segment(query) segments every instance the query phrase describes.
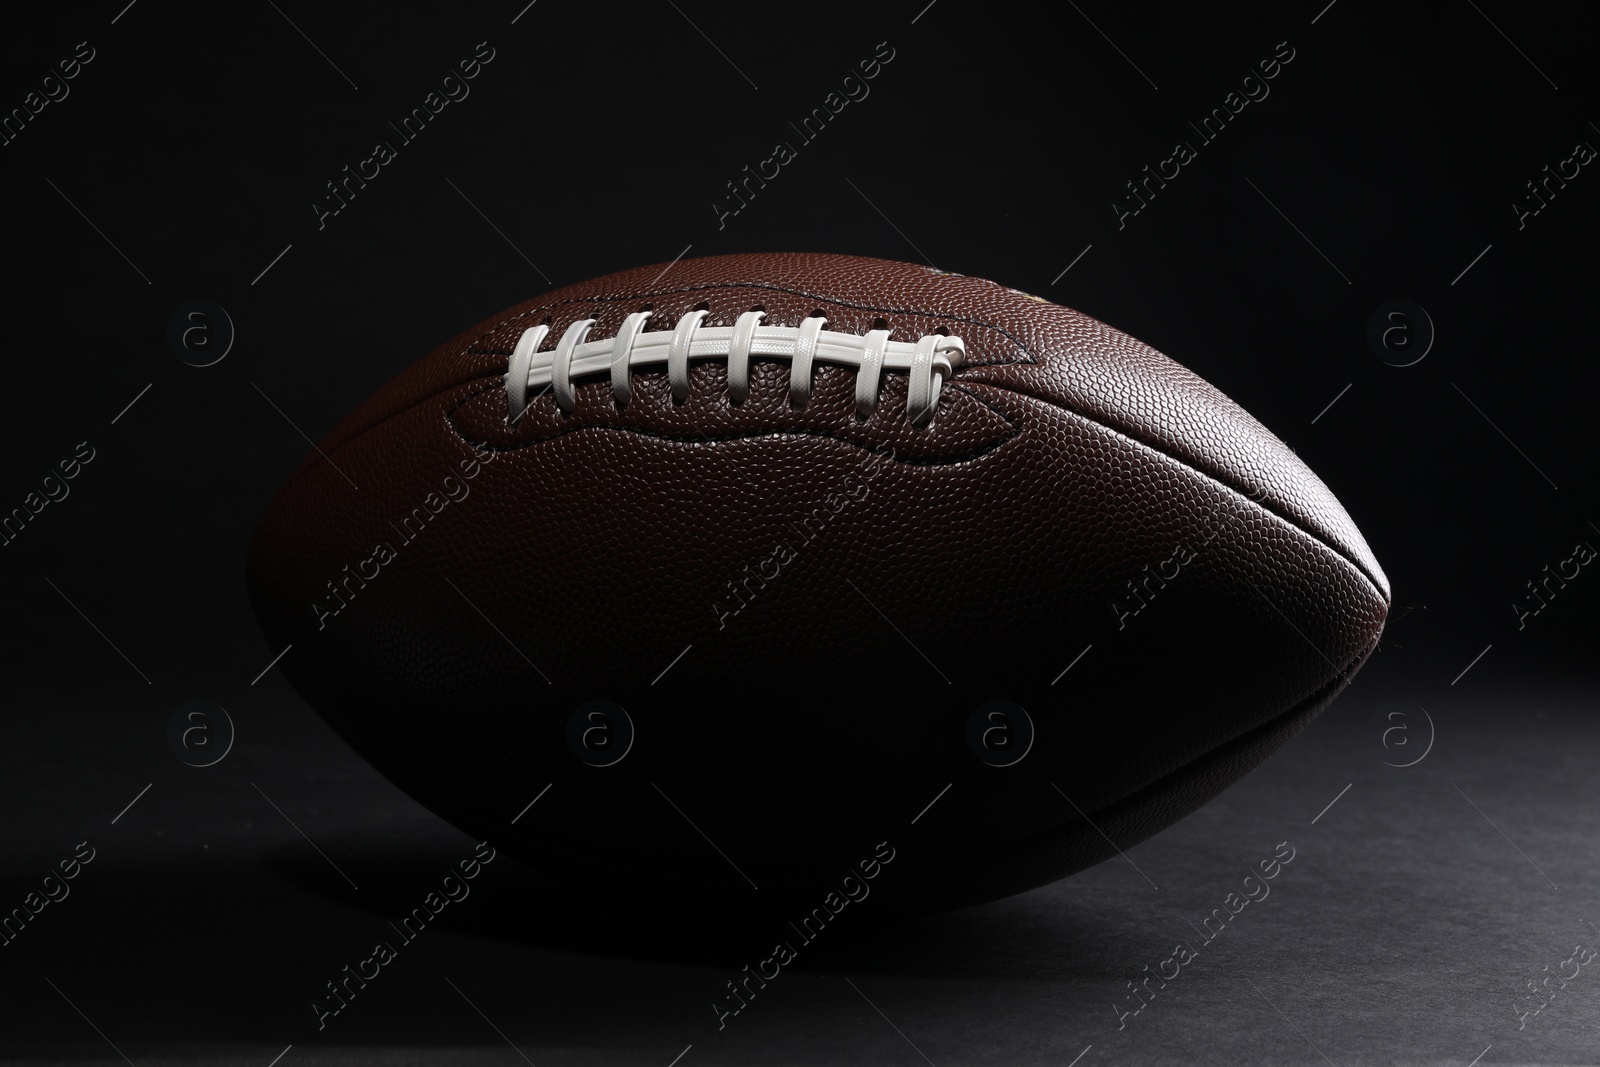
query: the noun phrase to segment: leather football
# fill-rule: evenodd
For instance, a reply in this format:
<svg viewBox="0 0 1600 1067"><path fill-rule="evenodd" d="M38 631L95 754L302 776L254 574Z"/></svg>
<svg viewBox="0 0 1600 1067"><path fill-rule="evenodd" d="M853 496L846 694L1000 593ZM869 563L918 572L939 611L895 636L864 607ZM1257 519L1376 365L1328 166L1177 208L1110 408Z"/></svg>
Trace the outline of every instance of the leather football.
<svg viewBox="0 0 1600 1067"><path fill-rule="evenodd" d="M724 900L752 893L798 900L887 848L894 862L874 872L907 910L964 906L1036 887L1118 854L1204 804L1289 740L1343 689L1378 642L1390 598L1386 577L1344 508L1292 451L1219 391L1150 347L1081 313L988 281L904 263L824 254L727 255L630 270L557 290L485 320L405 370L329 433L270 503L249 551L248 585L263 631L287 678L357 752L432 811L548 874L647 896L667 887Z"/></svg>

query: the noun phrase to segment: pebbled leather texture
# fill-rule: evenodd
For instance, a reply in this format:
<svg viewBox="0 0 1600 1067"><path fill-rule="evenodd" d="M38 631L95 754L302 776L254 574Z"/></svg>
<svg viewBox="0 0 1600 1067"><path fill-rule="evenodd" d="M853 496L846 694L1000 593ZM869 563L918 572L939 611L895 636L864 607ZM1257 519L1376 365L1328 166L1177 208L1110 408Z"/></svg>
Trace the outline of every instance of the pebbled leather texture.
<svg viewBox="0 0 1600 1067"><path fill-rule="evenodd" d="M804 893L887 841L897 850L894 891L906 908L950 908L1020 891L1087 867L1180 819L1268 756L1333 698L1376 645L1389 604L1388 580L1340 503L1284 444L1210 385L1142 343L1077 312L990 282L904 263L819 254L720 256L632 270L558 290L485 321L400 374L326 437L269 506L249 553L250 593L271 646L295 645L280 667L335 729L398 785L465 829L575 884L632 876L645 894L667 885L710 893ZM832 331L960 335L968 350L925 429L905 420L906 375L887 372L873 416L856 419L852 369L818 365L807 407L789 408L787 362L752 359L750 397L731 405L722 362L694 363L690 399L674 404L664 367L634 373L632 402L618 410L606 376L581 379L575 411L563 416L547 391L511 424L502 375L524 328L549 323L548 348L575 319L596 318L590 338L613 336L625 314L649 308L648 329L667 330L696 306L719 326L758 306L778 326L823 313ZM983 764L967 745L968 716L995 698L1025 707L1037 733L1027 757L1007 768ZM571 712L596 698L626 707L637 734L627 757L608 768L581 763L567 743ZM513 826L511 820L550 782L550 794Z"/></svg>

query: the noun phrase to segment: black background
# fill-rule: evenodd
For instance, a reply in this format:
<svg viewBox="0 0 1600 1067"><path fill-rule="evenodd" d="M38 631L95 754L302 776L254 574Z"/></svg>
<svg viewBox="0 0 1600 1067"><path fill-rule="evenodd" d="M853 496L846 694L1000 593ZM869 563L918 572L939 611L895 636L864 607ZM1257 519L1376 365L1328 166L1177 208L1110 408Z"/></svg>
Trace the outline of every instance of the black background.
<svg viewBox="0 0 1600 1067"><path fill-rule="evenodd" d="M1148 5L1034 8L955 0L900 5L466 4L323 10L265 3L229 7L140 1L8 15L0 105L9 111L84 40L95 57L0 153L9 330L0 509L16 508L84 440L96 457L0 554L7 611L7 739L0 773L5 907L85 837L105 855L0 958L7 1040L23 1055L118 1058L84 1017L139 1064L195 1056L383 1061L416 1044L443 1058L517 1061L482 1014L542 1062L683 1062L919 1061L1021 1062L1206 1060L1471 1059L1486 1043L1557 1063L1593 1052L1594 993L1567 993L1519 1033L1510 1004L1595 918L1593 578L1587 569L1519 631L1523 584L1600 537L1595 496L1594 226L1600 189L1592 163L1519 227L1522 184L1599 140L1590 27L1561 5ZM1280 987L1257 960L1258 1000L1198 979L1161 1021L1120 1033L1106 1006L1173 935L1140 927L1185 905L1132 902L1146 883L1113 864L1010 902L869 934L798 976L788 1003L720 1035L703 1005L767 937L757 931L590 947L556 915L536 924L507 887L417 965L318 1034L305 1002L380 926L374 892L407 901L471 844L407 800L343 747L275 673L244 596L244 546L268 498L311 446L382 382L470 324L548 288L681 255L813 249L930 262L1070 304L1147 342L1211 380L1290 444L1341 498L1391 577L1396 603L1382 649L1349 695L1268 768L1131 857L1193 887L1198 915L1259 857L1354 779L1342 868L1327 856L1256 948L1304 979ZM312 201L483 40L495 57L415 141L320 229ZM895 58L743 211L718 222L725 183L760 161L882 41ZM231 760L205 771L182 766L165 746L166 717L191 697L222 703L240 730ZM1453 773L1382 770L1385 702L1428 707ZM168 316L191 298L222 305L238 333L225 360L195 369L168 348ZM1425 307L1438 336L1420 364L1393 367L1367 345L1370 314L1396 298ZM1285 41L1295 56L1214 142L1202 146L1191 128ZM1111 201L1182 139L1198 157L1120 228ZM836 981L895 975L896 1031ZM348 896L286 817L355 874L367 897ZM476 1013L434 975L479 975ZM1433 917L1420 927L1378 905L1400 894ZM1387 963L1390 942L1414 947L1415 967Z"/></svg>

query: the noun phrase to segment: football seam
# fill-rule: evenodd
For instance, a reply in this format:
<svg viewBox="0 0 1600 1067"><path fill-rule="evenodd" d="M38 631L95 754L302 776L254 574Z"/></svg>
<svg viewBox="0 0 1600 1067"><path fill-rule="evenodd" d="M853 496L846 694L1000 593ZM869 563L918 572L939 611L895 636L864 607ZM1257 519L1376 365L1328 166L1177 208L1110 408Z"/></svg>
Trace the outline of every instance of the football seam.
<svg viewBox="0 0 1600 1067"><path fill-rule="evenodd" d="M572 299L537 305L500 323L466 346L465 351L472 354L510 357L510 352L478 346L485 337L539 311L580 304L624 302L658 296L680 295L712 290L751 289L786 293L854 309L894 314L908 314L939 321L963 323L994 331L1012 343L1024 358L1012 360L968 361L946 383L954 389L962 384L962 371L968 368L998 366L1039 365L1039 361L1023 342L1006 328L986 321L912 309L878 307L819 295L809 291L759 283L710 283L672 290L600 297L582 300ZM1386 605L1391 598L1364 565L1341 547L1302 525L1299 521L1263 503L1229 480L1222 472L1206 469L1185 458L1173 454L1161 443L1103 420L1064 402L1057 402L998 382L984 381L971 384L1001 389L1021 397L1039 400L1051 407L1072 413L1097 426L1128 438L1246 497L1266 511L1330 550L1359 572ZM1014 431L1002 441L969 457L958 457L947 462L959 462L985 454L1015 437ZM847 438L825 433L808 433L807 436L825 437L856 444ZM936 461L903 461L919 465L933 465ZM639 431L632 431L669 440L676 438ZM962 388L963 393L978 399L971 388ZM458 436L470 444L470 440L457 429ZM539 440L553 440L564 432ZM721 440L743 439L750 434ZM985 405L1005 417L991 405Z"/></svg>
<svg viewBox="0 0 1600 1067"><path fill-rule="evenodd" d="M858 310L914 315L939 321L963 323L994 331L1009 340L1025 358L1015 360L966 363L946 384L982 401L962 380L962 370L970 367L1039 365L1039 361L1013 333L1003 327L979 320L906 308L883 308L819 295L806 290L761 283L709 283L676 289L539 303L491 327L458 351L462 354L510 358L510 352L478 347L485 337L540 311L580 304L610 303L715 290L747 289L780 292ZM1340 557L1362 575L1385 605L1391 597L1381 589L1375 575L1349 553L1291 517L1251 496L1218 471L1208 470L1183 457L1174 455L1161 443L1105 421L1074 406L993 381L972 382L971 385L997 389L1073 414L1092 424L1136 442L1240 494ZM334 447L336 453L370 432L444 394L469 384L470 380L454 382L381 419ZM983 455L1016 437L1016 424L992 405L984 404L1011 424L1012 432L1003 440L975 454L942 462L960 462ZM458 404L446 413L446 422L461 441L472 444L449 417L462 405ZM804 435L834 439L861 447L851 439L824 433L793 431ZM504 382L504 372L484 378L488 390ZM679 439L624 427L614 428L666 440ZM314 464L294 473L287 484L292 484L313 468ZM897 461L932 466L938 461ZM480 389L463 399L462 404L486 390ZM762 435L753 434L721 439L727 441ZM538 440L553 440L571 430Z"/></svg>
<svg viewBox="0 0 1600 1067"><path fill-rule="evenodd" d="M569 434L586 430L614 431L659 440L688 444L743 440L777 436L794 436L834 440L871 452L870 446L854 439L825 431L796 428L767 429L716 437L698 434L693 437L675 435L629 426L614 426L594 423L570 427L549 435L509 445L474 442L455 421L455 413L472 400L499 387L499 377L485 380L482 386L464 396L444 414L445 422L460 441L471 448L497 452L514 452L556 440ZM1000 439L978 449L957 455L919 458L908 458L895 452L891 459L912 466L939 466L968 462L988 454L1015 439L1019 431L1016 421L972 390L952 386L1006 422L1008 430Z"/></svg>
<svg viewBox="0 0 1600 1067"><path fill-rule="evenodd" d="M910 460L895 456L894 461L916 466L930 466L978 458L1016 438L1016 422L982 397L973 387L993 389L1073 415L1096 427L1132 441L1238 494L1333 553L1359 573L1386 606L1392 601L1364 566L1345 551L1276 509L1251 496L1219 473L1203 469L1185 458L1173 455L1159 444L1110 424L1065 403L1060 403L1006 385L993 382L962 383L958 373L947 385L971 397L1007 421L1013 430L1004 439L970 456L949 460ZM467 387L472 380L450 384L389 415L336 445L329 455L319 451L325 460L370 433L455 389ZM463 404L477 396L503 386L503 374L479 376L480 386L445 413L445 423L456 438L470 447L476 447L454 422L453 413ZM664 440L686 440L632 428L591 426L574 429L615 429ZM859 443L831 434L795 430L774 432L827 438L862 447ZM284 486L285 490L317 467L310 463L293 474ZM512 451L555 439L571 430L511 448L491 448L495 451ZM751 434L722 439L729 440L747 439L765 435Z"/></svg>
<svg viewBox="0 0 1600 1067"><path fill-rule="evenodd" d="M1123 437L1152 451L1234 492L1326 549L1345 562L1365 580L1379 599L1387 606L1391 601L1391 596L1382 589L1376 579L1359 560L1355 559L1345 550L1304 525L1293 517L1285 514L1231 482L1222 472L1208 470L1181 456L1174 455L1159 443L1105 422L1072 406L995 382L979 382L972 384L1005 392L1025 400L1033 401L1055 410L1063 411L1081 418L1092 425Z"/></svg>

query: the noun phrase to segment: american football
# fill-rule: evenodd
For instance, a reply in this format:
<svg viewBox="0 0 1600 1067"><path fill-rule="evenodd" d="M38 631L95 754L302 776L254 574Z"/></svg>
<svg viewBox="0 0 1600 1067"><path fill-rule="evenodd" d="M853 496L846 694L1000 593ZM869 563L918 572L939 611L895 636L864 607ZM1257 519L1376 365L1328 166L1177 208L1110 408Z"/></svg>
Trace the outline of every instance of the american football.
<svg viewBox="0 0 1600 1067"><path fill-rule="evenodd" d="M894 857L877 878L909 910L969 905L1034 888L1114 856L1203 805L1287 742L1339 693L1377 645L1389 604L1389 584L1359 531L1329 489L1281 441L1220 392L1156 350L1082 313L989 281L917 265L836 254L726 255L644 267L559 289L483 321L405 370L332 430L271 501L248 553L249 592L263 631L293 685L358 753L430 810L507 853L564 878L735 894L804 894L870 855Z"/></svg>

